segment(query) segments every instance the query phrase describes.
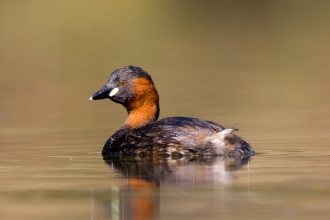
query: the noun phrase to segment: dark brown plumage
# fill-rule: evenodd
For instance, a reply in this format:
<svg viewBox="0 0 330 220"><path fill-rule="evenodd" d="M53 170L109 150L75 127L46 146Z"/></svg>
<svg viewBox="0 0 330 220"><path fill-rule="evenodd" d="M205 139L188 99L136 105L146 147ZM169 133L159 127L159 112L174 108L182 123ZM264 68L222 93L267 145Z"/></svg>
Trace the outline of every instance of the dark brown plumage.
<svg viewBox="0 0 330 220"><path fill-rule="evenodd" d="M157 121L159 113L159 96L150 75L140 68L131 66L127 66L112 73L107 84L89 99L94 100L108 98L115 102L122 104L128 112L128 116L123 126L108 139L104 146L102 153L104 155L135 155L147 154L187 156L202 155L226 155L251 156L255 154L250 145L232 132L236 130L232 128L227 129L215 123L201 119L184 117L170 117Z"/></svg>

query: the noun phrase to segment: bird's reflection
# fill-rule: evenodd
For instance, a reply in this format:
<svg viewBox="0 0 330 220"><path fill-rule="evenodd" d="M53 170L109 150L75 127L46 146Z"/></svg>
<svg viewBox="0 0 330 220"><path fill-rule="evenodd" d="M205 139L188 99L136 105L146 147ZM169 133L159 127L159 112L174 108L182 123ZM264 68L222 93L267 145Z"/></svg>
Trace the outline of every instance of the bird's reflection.
<svg viewBox="0 0 330 220"><path fill-rule="evenodd" d="M239 158L233 157L224 157L214 156L212 157L182 158L148 157L122 157L104 158L105 162L112 168L118 171L123 177L127 179L127 185L121 188L113 187L111 197L111 219L141 219L145 220L152 219L158 219L160 207L160 195L159 191L160 187L167 185L187 188L192 187L200 187L212 185L230 185L233 179L233 171L237 170L250 161L250 157Z"/></svg>

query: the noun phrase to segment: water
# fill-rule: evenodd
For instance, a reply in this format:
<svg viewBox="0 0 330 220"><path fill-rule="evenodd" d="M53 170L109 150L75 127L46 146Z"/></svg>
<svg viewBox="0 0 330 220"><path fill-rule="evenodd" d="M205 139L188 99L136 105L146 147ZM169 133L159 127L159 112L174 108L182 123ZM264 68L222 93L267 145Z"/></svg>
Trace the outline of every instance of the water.
<svg viewBox="0 0 330 220"><path fill-rule="evenodd" d="M328 219L330 207L329 175L330 137L329 70L330 4L325 2L293 1L286 2L271 1L200 3L194 1L157 3L146 1L135 3L103 3L58 1L54 2L34 1L15 2L1 0L0 7L0 135L0 219L243 219ZM184 159L140 158L104 161L99 153L106 139L121 126L127 114L122 107L109 101L88 101L89 97L103 86L112 71L130 64L140 66L152 75L160 95L161 118L171 116L192 116L214 121L228 127L238 127L240 136L249 141L258 154L249 161L236 161L230 158L209 158L190 161Z"/></svg>

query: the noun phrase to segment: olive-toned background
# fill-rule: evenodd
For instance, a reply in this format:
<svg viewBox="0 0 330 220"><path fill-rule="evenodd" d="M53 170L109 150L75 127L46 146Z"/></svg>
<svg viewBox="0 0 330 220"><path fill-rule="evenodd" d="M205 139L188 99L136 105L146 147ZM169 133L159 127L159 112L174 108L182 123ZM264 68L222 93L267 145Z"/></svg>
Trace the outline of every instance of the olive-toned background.
<svg viewBox="0 0 330 220"><path fill-rule="evenodd" d="M233 184L225 188L229 196L218 194L222 201L244 201L238 204L234 202L222 203L222 213L232 209L234 214L221 216L233 219L243 216L247 218L302 219L317 215L321 219L328 219L330 204L329 198L330 90L330 1L286 1L271 0L231 1L142 1L20 1L0 0L0 126L0 219L83 219L87 218L110 219L102 202L94 201L91 209L90 193L103 202L102 192L114 186L121 186L125 181L105 164L99 154L106 139L122 125L127 112L120 106L107 100L90 102L88 98L105 84L111 71L129 65L137 65L152 75L160 96L161 118L171 116L187 116L204 118L229 127L234 126L240 128L240 135L250 142L258 154L251 162L250 167L237 171ZM165 191L159 215L161 219L179 219L190 218L197 209L191 208L191 199L180 194L170 200ZM219 215L216 201L210 202L207 192L196 195L194 207L208 204L195 218L204 220L203 210L209 219L217 219ZM235 189L246 187L247 180L249 184L249 200L245 200ZM170 201L182 199L179 205ZM258 204L264 204L261 212Z"/></svg>

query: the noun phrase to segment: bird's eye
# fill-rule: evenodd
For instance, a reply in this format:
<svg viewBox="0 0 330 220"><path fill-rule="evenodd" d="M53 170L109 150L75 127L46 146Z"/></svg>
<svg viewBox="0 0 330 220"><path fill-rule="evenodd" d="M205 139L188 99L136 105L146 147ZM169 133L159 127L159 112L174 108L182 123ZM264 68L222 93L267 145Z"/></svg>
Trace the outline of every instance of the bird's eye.
<svg viewBox="0 0 330 220"><path fill-rule="evenodd" d="M122 80L120 82L120 86L125 86L126 85L126 81Z"/></svg>

